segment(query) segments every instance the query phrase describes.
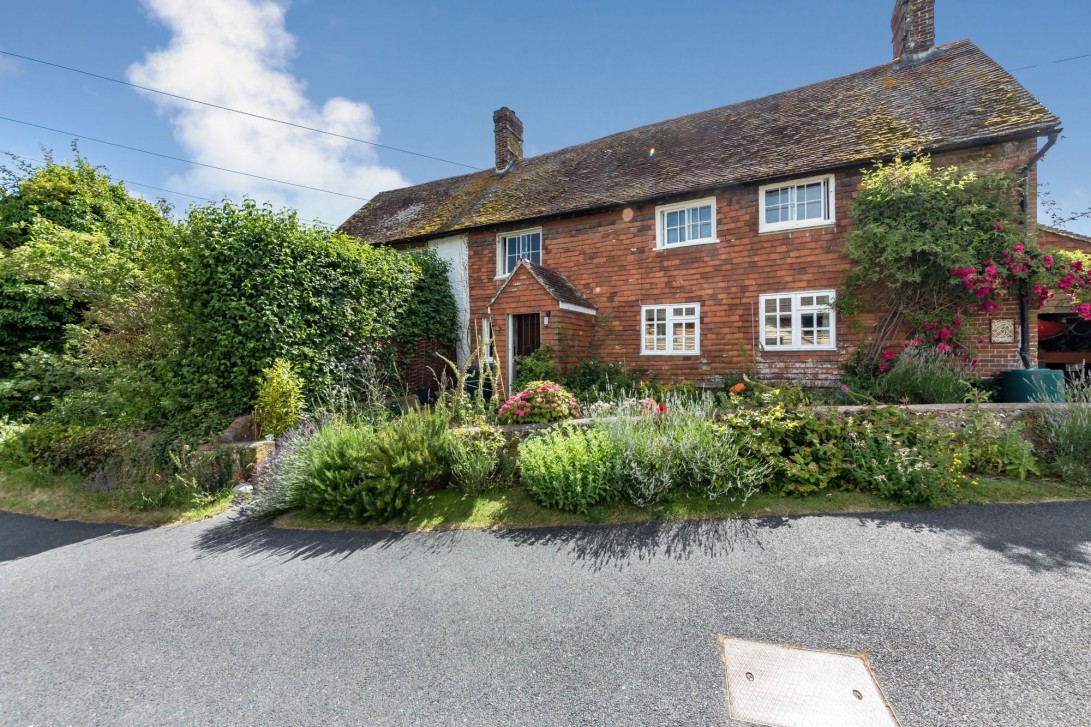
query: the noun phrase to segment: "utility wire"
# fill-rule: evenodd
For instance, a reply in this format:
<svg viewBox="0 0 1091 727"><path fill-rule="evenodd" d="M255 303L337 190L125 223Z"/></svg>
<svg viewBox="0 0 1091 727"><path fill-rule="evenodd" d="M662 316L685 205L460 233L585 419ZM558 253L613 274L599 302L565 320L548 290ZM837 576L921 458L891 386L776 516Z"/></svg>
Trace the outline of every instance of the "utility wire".
<svg viewBox="0 0 1091 727"><path fill-rule="evenodd" d="M166 159L272 182L366 202L370 199L325 189L291 182L195 161L92 137L8 117L0 116L0 120L44 130L114 147L146 154Z"/></svg>
<svg viewBox="0 0 1091 727"><path fill-rule="evenodd" d="M121 178L109 177L112 181L120 182L127 185L141 187L180 196L187 197L215 204L217 204L217 201L206 197L159 187ZM32 162L44 164L48 163L47 160L29 157L11 152L2 152L6 155ZM312 220L312 224L332 229L333 226L319 220Z"/></svg>
<svg viewBox="0 0 1091 727"><path fill-rule="evenodd" d="M1029 65L1012 69L1010 71L1016 71L1037 68L1046 65L1063 63L1080 59L1091 58L1091 53L1088 53L1071 57L1050 61L1047 63Z"/></svg>
<svg viewBox="0 0 1091 727"><path fill-rule="evenodd" d="M0 50L0 54L71 72L152 93L184 101L285 125L300 129L381 148L479 171L483 171L483 168L409 150L382 144L330 131L272 117L172 93L68 66L7 51Z"/></svg>
<svg viewBox="0 0 1091 727"><path fill-rule="evenodd" d="M208 202L215 203L216 200L188 193L162 188L125 179L109 177L114 181L133 186L142 187L175 195L183 196ZM30 157L7 151L3 154L26 161L35 163L48 164L47 160Z"/></svg>

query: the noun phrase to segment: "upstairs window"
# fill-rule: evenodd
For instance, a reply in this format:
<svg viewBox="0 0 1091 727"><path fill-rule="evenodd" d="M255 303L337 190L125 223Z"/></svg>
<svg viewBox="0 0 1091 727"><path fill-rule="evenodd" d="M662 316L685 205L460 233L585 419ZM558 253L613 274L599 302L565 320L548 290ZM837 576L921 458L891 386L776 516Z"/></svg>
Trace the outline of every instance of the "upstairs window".
<svg viewBox="0 0 1091 727"><path fill-rule="evenodd" d="M759 299L762 331L762 345L767 350L831 350L835 348L835 312L832 307L835 299L835 291L814 291L810 292L761 295Z"/></svg>
<svg viewBox="0 0 1091 727"><path fill-rule="evenodd" d="M700 351L700 304L672 304L668 305L642 307L642 346L641 353L645 355L698 355Z"/></svg>
<svg viewBox="0 0 1091 727"><path fill-rule="evenodd" d="M498 236L498 277L505 277L511 274L520 260L525 259L535 263L541 263L542 253L542 233L540 228L531 230L525 230L502 234Z"/></svg>
<svg viewBox="0 0 1091 727"><path fill-rule="evenodd" d="M700 200L668 205L664 205L656 207L657 248L662 249L672 247L716 242L715 197Z"/></svg>
<svg viewBox="0 0 1091 727"><path fill-rule="evenodd" d="M765 232L828 225L834 223L833 175L800 180L784 185L767 185L759 188L760 211L759 232Z"/></svg>

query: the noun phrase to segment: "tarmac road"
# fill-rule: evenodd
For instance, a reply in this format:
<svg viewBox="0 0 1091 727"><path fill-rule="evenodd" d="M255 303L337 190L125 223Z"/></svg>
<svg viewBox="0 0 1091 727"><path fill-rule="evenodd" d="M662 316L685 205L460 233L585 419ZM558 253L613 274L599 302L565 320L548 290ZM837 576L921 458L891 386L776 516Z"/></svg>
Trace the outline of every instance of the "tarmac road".
<svg viewBox="0 0 1091 727"><path fill-rule="evenodd" d="M1020 506L965 507L880 514L524 530L401 534L284 531L222 517L197 525L151 530L52 521L0 512L0 723L7 725L728 725L718 634L866 654L904 727L947 725L1091 725L1091 501Z"/></svg>

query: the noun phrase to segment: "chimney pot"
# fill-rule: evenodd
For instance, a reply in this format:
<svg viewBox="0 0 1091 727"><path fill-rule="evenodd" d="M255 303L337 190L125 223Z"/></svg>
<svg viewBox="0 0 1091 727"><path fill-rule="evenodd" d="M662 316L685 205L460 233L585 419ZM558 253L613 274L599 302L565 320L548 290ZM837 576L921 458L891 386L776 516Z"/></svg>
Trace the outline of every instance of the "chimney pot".
<svg viewBox="0 0 1091 727"><path fill-rule="evenodd" d="M892 40L894 61L904 57L911 60L931 51L935 44L935 0L896 0L891 20Z"/></svg>
<svg viewBox="0 0 1091 727"><path fill-rule="evenodd" d="M496 171L503 171L507 169L515 162L523 159L523 125L515 113L507 107L502 107L494 112L495 155Z"/></svg>

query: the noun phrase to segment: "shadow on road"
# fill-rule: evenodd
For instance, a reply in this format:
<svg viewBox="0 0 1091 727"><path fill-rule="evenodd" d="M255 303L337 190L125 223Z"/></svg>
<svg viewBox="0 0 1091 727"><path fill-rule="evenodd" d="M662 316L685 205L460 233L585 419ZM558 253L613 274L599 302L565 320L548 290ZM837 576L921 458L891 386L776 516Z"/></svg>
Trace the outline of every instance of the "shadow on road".
<svg viewBox="0 0 1091 727"><path fill-rule="evenodd" d="M265 522L233 517L216 523L198 536L196 546L202 556L231 553L244 557L262 556L287 559L348 556L355 552L379 548L403 553L446 552L456 547L460 540L474 534L511 541L516 545L554 548L570 553L576 560L596 569L649 560L657 557L682 560L695 555L716 556L727 554L743 543L760 547L759 532L788 525L788 518L767 518L752 520L711 520L570 527L552 527L474 531L451 530L412 533L387 531L314 531L278 529Z"/></svg>
<svg viewBox="0 0 1091 727"><path fill-rule="evenodd" d="M722 557L744 547L762 548L761 532L792 525L789 517L770 517L754 519L695 520L578 527L557 527L492 531L496 537L510 541L519 546L552 547L570 554L575 560L595 569L613 566L619 568L629 564L661 558L671 560L686 560L692 557Z"/></svg>
<svg viewBox="0 0 1091 727"><path fill-rule="evenodd" d="M1013 563L1035 571L1044 571L1091 567L1091 500L1049 503L973 506L962 506L930 510L910 510L871 514L866 516L839 516L855 518L861 526L882 528L896 526L922 532L960 532L970 537L976 545L999 554Z"/></svg>
<svg viewBox="0 0 1091 727"><path fill-rule="evenodd" d="M202 556L230 553L244 557L264 556L291 560L329 557L344 558L358 551L374 549L390 549L413 533L390 531L321 531L278 529L265 520L254 520L233 515L217 522L198 536L196 546ZM460 534L457 530L427 533L413 543L415 551L445 551L453 547Z"/></svg>
<svg viewBox="0 0 1091 727"><path fill-rule="evenodd" d="M618 568L659 558L678 560L724 557L741 550L765 547L763 541L773 530L795 527L802 519L834 519L856 521L862 527L882 528L899 527L919 532L964 534L979 546L998 553L1014 563L1037 571L1091 566L1091 501L1026 505L963 506L930 510L909 510L880 513L638 523L618 525L508 529L494 529L478 533L458 530L413 533L384 531L313 531L276 529L267 523L234 517L221 520L200 533L196 545L201 557L231 553L244 557L262 556L287 559L329 557L345 558L358 551L383 549L404 557L411 554L448 552L468 537L489 537L508 541L519 547L548 547L591 569Z"/></svg>
<svg viewBox="0 0 1091 727"><path fill-rule="evenodd" d="M40 554L46 551L79 543L85 543L107 537L115 537L140 532L140 528L129 527L109 524L97 524L68 521L59 521L33 516L0 511L0 562L11 561Z"/></svg>

